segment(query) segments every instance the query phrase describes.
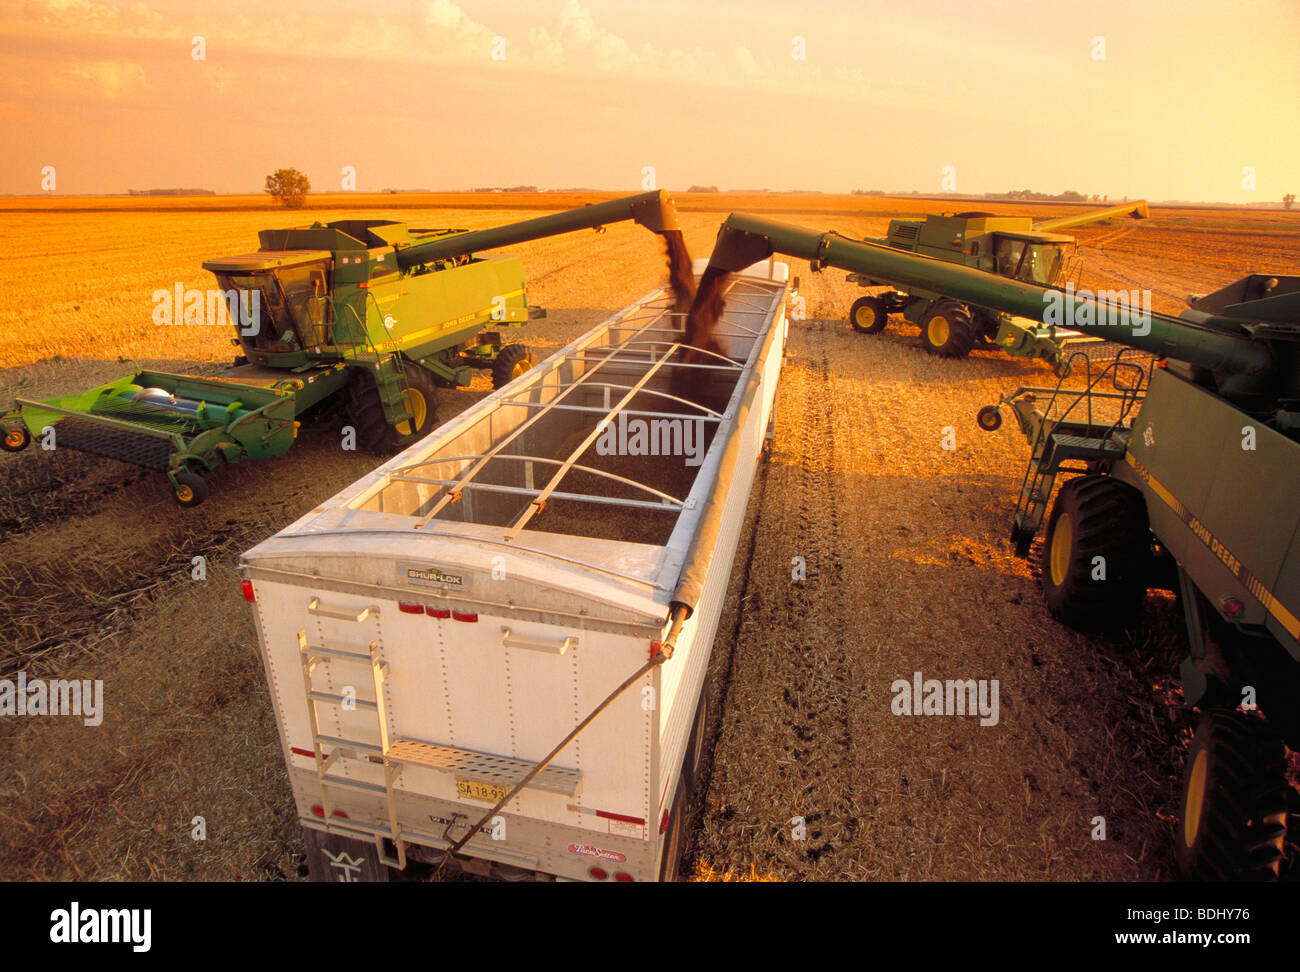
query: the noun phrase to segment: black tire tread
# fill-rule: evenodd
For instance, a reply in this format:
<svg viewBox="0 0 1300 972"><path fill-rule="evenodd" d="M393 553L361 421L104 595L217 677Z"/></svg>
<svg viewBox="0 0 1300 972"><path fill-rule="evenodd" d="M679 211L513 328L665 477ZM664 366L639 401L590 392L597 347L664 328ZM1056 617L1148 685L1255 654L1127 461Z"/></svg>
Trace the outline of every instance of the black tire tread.
<svg viewBox="0 0 1300 972"><path fill-rule="evenodd" d="M944 358L960 358L968 356L975 343L975 330L969 311L960 303L950 300L939 300L922 316L920 323L921 332L920 341L927 352ZM940 312L944 313L948 319L950 336L943 349L936 348L930 341L928 335L928 326L931 316Z"/></svg>
<svg viewBox="0 0 1300 972"><path fill-rule="evenodd" d="M1150 534L1144 498L1138 490L1108 476L1085 475L1069 480L1060 488L1049 519L1046 538L1039 552L1039 565L1045 599L1054 618L1078 630L1095 631L1121 627L1133 621L1145 597L1150 547ZM1072 515L1074 534L1074 552L1062 586L1053 588L1050 565L1053 531L1059 515L1069 506ZM1093 557L1105 557L1107 579L1102 583L1091 579Z"/></svg>
<svg viewBox="0 0 1300 972"><path fill-rule="evenodd" d="M1270 881L1279 878L1287 829L1288 784L1285 775L1286 755L1282 740L1264 719L1218 708L1204 713L1189 755L1185 776L1189 776L1195 753L1203 748L1207 751L1206 791L1196 849L1188 849L1180 826L1176 840L1180 870L1189 879L1221 881ZM1187 782L1185 778L1183 794L1183 814L1186 810Z"/></svg>

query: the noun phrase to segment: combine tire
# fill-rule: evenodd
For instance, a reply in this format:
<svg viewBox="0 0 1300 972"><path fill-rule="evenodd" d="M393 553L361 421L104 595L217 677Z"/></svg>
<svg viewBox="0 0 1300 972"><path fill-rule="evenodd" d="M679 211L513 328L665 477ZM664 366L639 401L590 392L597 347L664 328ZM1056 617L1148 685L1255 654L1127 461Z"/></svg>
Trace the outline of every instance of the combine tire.
<svg viewBox="0 0 1300 972"><path fill-rule="evenodd" d="M492 369L492 381L494 390L501 388L533 367L533 358L526 345L513 344L502 347L494 359Z"/></svg>
<svg viewBox="0 0 1300 972"><path fill-rule="evenodd" d="M1135 617L1145 596L1150 556L1150 532L1143 496L1137 489L1107 476L1087 475L1071 479L1062 486L1052 507L1041 557L1043 591L1048 608L1056 619L1079 630L1098 630L1121 627Z"/></svg>
<svg viewBox="0 0 1300 972"><path fill-rule="evenodd" d="M3 438L0 438L0 448L7 452L18 452L26 448L32 441L31 434L25 426L19 426L15 428L3 428Z"/></svg>
<svg viewBox="0 0 1300 972"><path fill-rule="evenodd" d="M970 314L964 306L953 300L940 300L931 306L919 321L921 342L927 352L943 357L956 358L968 356L975 340L974 326Z"/></svg>
<svg viewBox="0 0 1300 972"><path fill-rule="evenodd" d="M189 471L183 471L176 474L176 483L173 489L173 497L180 506L190 508L197 506L203 502L209 495L209 487L205 480L197 474Z"/></svg>
<svg viewBox="0 0 1300 972"><path fill-rule="evenodd" d="M348 400L345 410L345 424L354 427L357 446L366 451L379 454L389 454L423 436L434 427L435 417L436 388L432 375L424 368L406 361L403 366L408 387L406 393L408 408L415 416L395 427L388 424L374 377L367 370L355 369L348 387Z"/></svg>
<svg viewBox="0 0 1300 972"><path fill-rule="evenodd" d="M1287 822L1286 750L1276 732L1264 720L1224 708L1205 712L1190 747L1184 772L1182 819L1175 842L1177 864L1184 877L1194 880L1277 880L1283 856Z"/></svg>
<svg viewBox="0 0 1300 972"><path fill-rule="evenodd" d="M852 304L849 314L849 322L855 331L868 334L876 333L884 329L888 322L888 316L883 303L879 298L872 296L864 296L859 298Z"/></svg>

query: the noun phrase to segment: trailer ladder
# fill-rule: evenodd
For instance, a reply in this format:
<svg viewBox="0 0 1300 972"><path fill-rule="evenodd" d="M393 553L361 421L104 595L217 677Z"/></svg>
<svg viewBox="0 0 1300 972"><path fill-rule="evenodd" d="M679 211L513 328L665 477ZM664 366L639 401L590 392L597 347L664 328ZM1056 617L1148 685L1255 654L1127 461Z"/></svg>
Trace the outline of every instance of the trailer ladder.
<svg viewBox="0 0 1300 972"><path fill-rule="evenodd" d="M397 815L394 785L401 765L387 758L390 747L388 716L384 699L384 684L388 671L388 663L381 658L378 640L372 641L364 650L327 644L309 645L304 629L298 632L298 647L315 758L315 767L321 790L323 815L327 823L333 821L333 808L330 793L331 787L383 795L387 813L388 831L371 827L381 862L400 869L406 867L406 855ZM373 700L346 697L316 688L313 679L318 666L332 657L369 665L375 693ZM330 736L321 732L318 704L342 705L347 700L359 710L368 710L376 713L378 738L375 742ZM346 758L383 766L383 785L329 773ZM392 840L397 856L390 859L383 845L384 836ZM366 611L347 619L362 620L367 615ZM332 747L328 757L324 753L324 745Z"/></svg>

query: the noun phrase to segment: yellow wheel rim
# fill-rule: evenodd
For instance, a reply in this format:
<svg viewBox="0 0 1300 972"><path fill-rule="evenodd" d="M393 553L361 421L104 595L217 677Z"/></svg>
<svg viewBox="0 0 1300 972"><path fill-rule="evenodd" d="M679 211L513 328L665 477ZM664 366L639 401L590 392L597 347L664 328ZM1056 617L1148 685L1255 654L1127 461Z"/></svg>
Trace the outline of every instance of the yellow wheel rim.
<svg viewBox="0 0 1300 972"><path fill-rule="evenodd" d="M409 389L405 392L404 399L408 411L412 414L412 419L398 424L397 429L403 435L412 435L418 429L423 429L427 415L427 404L423 395L417 389Z"/></svg>
<svg viewBox="0 0 1300 972"><path fill-rule="evenodd" d="M874 315L871 313L869 307L862 306L857 309L855 316L856 322L860 327L865 328L870 327L873 322Z"/></svg>
<svg viewBox="0 0 1300 972"><path fill-rule="evenodd" d="M516 363L511 372L511 376L512 380L523 374L531 368L531 362L525 358Z"/></svg>
<svg viewBox="0 0 1300 972"><path fill-rule="evenodd" d="M931 318L928 327L928 337L931 344L935 347L941 347L947 343L949 336L949 325L945 317L941 315L937 315Z"/></svg>
<svg viewBox="0 0 1300 972"><path fill-rule="evenodd" d="M1050 572L1052 583L1059 588L1064 583L1071 559L1073 538L1072 521L1068 513L1063 513L1058 517L1052 536L1050 555Z"/></svg>
<svg viewBox="0 0 1300 972"><path fill-rule="evenodd" d="M183 502L187 502L193 499L194 495L193 489L187 484L180 484L175 490L177 498Z"/></svg>
<svg viewBox="0 0 1300 972"><path fill-rule="evenodd" d="M6 445L16 448L22 444L24 437L21 430L11 430L6 433L5 440Z"/></svg>
<svg viewBox="0 0 1300 972"><path fill-rule="evenodd" d="M1192 847L1198 834L1205 794L1206 766L1207 759L1205 750L1197 752L1191 771L1184 813L1184 842L1187 847Z"/></svg>

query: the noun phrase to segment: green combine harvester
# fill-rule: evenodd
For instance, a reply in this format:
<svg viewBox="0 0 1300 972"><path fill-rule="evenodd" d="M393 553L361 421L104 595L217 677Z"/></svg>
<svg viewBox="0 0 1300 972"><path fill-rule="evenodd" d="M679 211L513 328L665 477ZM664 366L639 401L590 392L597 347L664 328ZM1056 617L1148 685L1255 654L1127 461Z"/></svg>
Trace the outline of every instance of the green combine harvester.
<svg viewBox="0 0 1300 972"><path fill-rule="evenodd" d="M866 240L910 253L927 256L995 275L1046 287L1061 286L1068 276L1075 239L1058 231L1114 217L1148 218L1147 202L1140 200L1111 208L1033 222L1029 217L996 215L985 212L965 212L952 215L928 215L922 220L892 219L885 240ZM929 352L944 357L964 357L976 346L994 347L1011 355L1042 358L1059 370L1067 345L1085 340L1078 332L1028 320L960 300L929 285L911 285L876 272L852 272L846 279L863 287L891 287L886 291L856 299L849 312L849 323L860 333L876 333L884 329L891 313L901 313L906 320L920 328L921 345Z"/></svg>
<svg viewBox="0 0 1300 972"><path fill-rule="evenodd" d="M1000 410L1009 406L1030 442L1031 456L1020 493L1012 537L1017 555L1028 556L1061 473L1072 475L1054 494L1041 560L1043 593L1051 614L1072 627L1093 630L1134 625L1149 587L1173 589L1182 603L1191 648L1181 667L1185 703L1202 711L1185 767L1182 819L1174 840L1182 874L1201 879L1276 879L1283 873L1287 827L1300 825L1295 791L1288 785L1286 747L1300 751L1300 299L1300 276L1251 274L1207 296L1192 297L1180 316L1153 314L1125 323L1117 308L946 261L829 233L824 235L750 216L731 215L721 230L709 267L731 272L777 252L943 294L983 311L1040 319L1048 302L1063 301L1073 320L1109 321L1079 328L1130 349L1071 387L1022 388L981 411L978 425L990 431L1001 425Z"/></svg>
<svg viewBox="0 0 1300 972"><path fill-rule="evenodd" d="M204 262L219 284L221 300L211 302L236 328L241 353L224 373L205 377L141 370L83 393L36 401L17 399L13 409L0 417L0 447L12 453L26 448L36 436L54 444L165 472L178 504L195 507L210 493L205 477L223 463L282 456L293 444L302 417L341 413L359 448L386 453L428 433L435 423L436 388L468 386L476 370L490 370L494 387L501 387L530 367L533 356L523 344L502 344L500 327L521 325L531 317L519 258L475 255L481 251L630 219L659 234L680 232L673 200L657 190L486 230L411 230L406 224L382 220L344 220L302 228L261 230L257 252Z"/></svg>

